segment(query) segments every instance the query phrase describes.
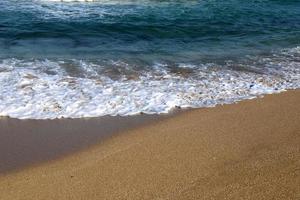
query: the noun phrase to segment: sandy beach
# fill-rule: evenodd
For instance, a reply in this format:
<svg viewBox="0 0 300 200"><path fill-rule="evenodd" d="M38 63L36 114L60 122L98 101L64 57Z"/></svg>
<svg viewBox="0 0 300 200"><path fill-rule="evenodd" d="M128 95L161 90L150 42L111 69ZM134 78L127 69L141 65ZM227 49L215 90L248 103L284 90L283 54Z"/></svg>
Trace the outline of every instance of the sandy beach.
<svg viewBox="0 0 300 200"><path fill-rule="evenodd" d="M170 116L168 115L137 115L139 116L117 117L108 116L97 118L67 119L43 120L23 120L7 118L0 119L0 174L7 173L35 165L37 165L42 162L59 158L74 153L94 144L97 144L115 135L117 135L127 130L142 126Z"/></svg>
<svg viewBox="0 0 300 200"><path fill-rule="evenodd" d="M2 138L14 138L1 141L2 173L0 173L0 200L33 199L145 199L254 199L266 199L295 200L300 198L300 90L271 95L267 95L263 98L244 101L235 104L219 106L213 108L195 109L180 113L173 116L158 120L154 120L141 126L139 122L132 120L131 128L127 129L121 122L106 126L111 128L103 129L101 134L97 134L97 119L86 122L85 126L81 126L75 121L49 122L38 122L1 119L1 125L0 130ZM32 139L26 140L21 130L30 130L26 136ZM102 136L107 134L111 136L113 132L119 132L113 136L102 140ZM32 166L27 165L35 160L40 162ZM41 134L40 139L36 139L39 131ZM40 145L30 148L35 142ZM59 137L59 132L66 133Z"/></svg>

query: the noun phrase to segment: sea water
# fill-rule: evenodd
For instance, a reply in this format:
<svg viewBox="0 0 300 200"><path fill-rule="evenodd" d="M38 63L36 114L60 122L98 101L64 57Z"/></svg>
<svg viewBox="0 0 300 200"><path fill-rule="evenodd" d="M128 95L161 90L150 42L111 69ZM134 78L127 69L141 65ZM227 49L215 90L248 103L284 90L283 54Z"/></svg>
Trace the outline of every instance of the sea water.
<svg viewBox="0 0 300 200"><path fill-rule="evenodd" d="M188 1L126 0L62 1L52 0L0 0L0 115L23 119L42 119L96 117L106 115L133 115L143 113L151 114L166 113L177 107L190 108L207 107L230 103L263 95L300 87L300 0L192 0Z"/></svg>

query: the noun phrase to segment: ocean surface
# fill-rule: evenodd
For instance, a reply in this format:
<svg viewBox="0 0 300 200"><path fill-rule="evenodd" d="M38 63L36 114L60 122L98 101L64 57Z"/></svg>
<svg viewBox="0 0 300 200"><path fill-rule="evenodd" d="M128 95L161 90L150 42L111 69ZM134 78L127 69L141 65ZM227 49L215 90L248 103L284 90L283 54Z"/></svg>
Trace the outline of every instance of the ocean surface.
<svg viewBox="0 0 300 200"><path fill-rule="evenodd" d="M264 94L275 93L290 89L300 88L300 0L170 0L166 1L152 0L106 0L90 2L81 2L53 0L0 0L0 116L24 119L44 119L94 117L106 115L132 115L142 113L152 114L157 113L167 113L175 108L186 108L209 107L257 97Z"/></svg>

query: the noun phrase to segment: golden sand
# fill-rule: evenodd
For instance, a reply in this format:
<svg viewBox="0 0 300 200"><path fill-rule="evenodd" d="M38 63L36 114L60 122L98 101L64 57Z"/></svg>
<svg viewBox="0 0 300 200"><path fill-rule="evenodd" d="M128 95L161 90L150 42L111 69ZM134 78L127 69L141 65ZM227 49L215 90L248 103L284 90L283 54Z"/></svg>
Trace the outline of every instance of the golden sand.
<svg viewBox="0 0 300 200"><path fill-rule="evenodd" d="M300 199L300 90L273 95L269 95L263 98L244 101L237 104L220 106L215 108L197 109L181 113L172 118L161 120L157 123L131 130L107 140L84 151L33 167L16 172L0 175L0 199L6 200L31 199L54 199L58 200L71 199L140 199L168 199L173 200L180 199L253 199L258 200L265 199L296 200Z"/></svg>

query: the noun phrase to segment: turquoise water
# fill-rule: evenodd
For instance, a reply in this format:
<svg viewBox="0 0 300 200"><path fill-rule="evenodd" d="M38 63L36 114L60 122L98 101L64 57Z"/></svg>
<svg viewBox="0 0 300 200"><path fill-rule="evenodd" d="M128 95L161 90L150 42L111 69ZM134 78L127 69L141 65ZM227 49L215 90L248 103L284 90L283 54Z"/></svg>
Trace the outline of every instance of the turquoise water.
<svg viewBox="0 0 300 200"><path fill-rule="evenodd" d="M99 2L89 3L66 3L32 0L0 0L0 57L58 57L110 59L134 59L150 61L164 60L177 62L207 59L212 60L225 57L244 56L248 54L267 53L272 50L297 46L300 42L300 1L294 0L225 0L175 1L139 1L123 3L114 2L103 4Z"/></svg>
<svg viewBox="0 0 300 200"><path fill-rule="evenodd" d="M241 99L290 88L297 88L299 84L300 40L300 0L246 0L152 1L131 1L59 2L36 0L0 0L0 81L7 86L2 86L0 100L0 115L24 118L46 118L136 114L140 112L151 113L167 112L175 106L190 107L199 107L231 102ZM60 80L72 79L74 87L62 85ZM83 93L84 100L77 95L85 84L90 90ZM269 83L261 86L258 78L270 79ZM30 92L19 91L18 87L25 88L31 86ZM48 84L49 93L45 94L46 89L38 84ZM27 74L37 77L38 81L26 78ZM255 92L248 89L259 84L259 89ZM27 108L19 111L21 105ZM105 89L113 91L105 94ZM78 101L84 102L76 107ZM227 80L235 79L236 83ZM214 84L208 86L205 82ZM119 100L113 100L117 96Z"/></svg>

